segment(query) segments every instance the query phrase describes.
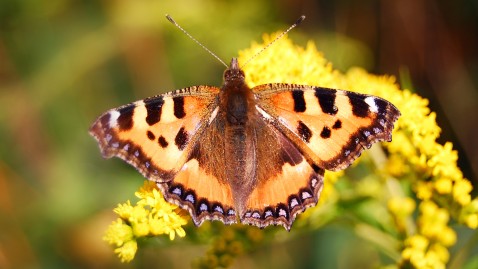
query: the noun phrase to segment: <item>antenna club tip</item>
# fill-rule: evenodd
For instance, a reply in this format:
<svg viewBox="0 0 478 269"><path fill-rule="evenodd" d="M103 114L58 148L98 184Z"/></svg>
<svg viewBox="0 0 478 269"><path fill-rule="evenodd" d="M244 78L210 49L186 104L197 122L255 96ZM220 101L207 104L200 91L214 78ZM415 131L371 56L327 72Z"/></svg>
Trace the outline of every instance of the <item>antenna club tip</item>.
<svg viewBox="0 0 478 269"><path fill-rule="evenodd" d="M176 23L173 19L169 14L166 14L165 16L168 20L169 21L174 24L176 24Z"/></svg>
<svg viewBox="0 0 478 269"><path fill-rule="evenodd" d="M300 16L297 20L295 24L297 25L301 23L301 22L305 20L306 16L305 15L301 15L303 16Z"/></svg>

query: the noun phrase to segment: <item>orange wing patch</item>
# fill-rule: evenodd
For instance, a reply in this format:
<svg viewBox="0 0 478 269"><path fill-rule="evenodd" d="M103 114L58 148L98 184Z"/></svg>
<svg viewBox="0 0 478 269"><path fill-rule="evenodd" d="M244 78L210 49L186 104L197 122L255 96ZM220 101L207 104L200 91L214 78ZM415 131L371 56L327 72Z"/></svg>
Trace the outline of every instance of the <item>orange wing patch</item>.
<svg viewBox="0 0 478 269"><path fill-rule="evenodd" d="M284 164L280 173L257 185L252 192L248 199L246 206L247 210L241 218L241 222L248 224L252 224L261 227L265 227L272 224L278 224L283 226L289 231L291 226L297 215L309 207L316 205L323 186L323 179L324 171L316 166L310 165L304 158L302 162L296 165Z"/></svg>
<svg viewBox="0 0 478 269"><path fill-rule="evenodd" d="M230 185L221 182L214 176L205 172L200 166L198 160L190 159L175 176L172 182L158 184L165 195L166 199L188 210L192 217L195 224L199 225L206 220L219 220L227 224L236 223L236 212L234 208L234 203Z"/></svg>

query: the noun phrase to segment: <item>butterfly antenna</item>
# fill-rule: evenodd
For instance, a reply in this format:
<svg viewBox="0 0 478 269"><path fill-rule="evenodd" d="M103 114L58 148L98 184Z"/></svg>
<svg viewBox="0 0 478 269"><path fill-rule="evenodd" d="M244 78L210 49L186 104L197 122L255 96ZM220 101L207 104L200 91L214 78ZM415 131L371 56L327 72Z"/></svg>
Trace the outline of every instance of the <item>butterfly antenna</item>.
<svg viewBox="0 0 478 269"><path fill-rule="evenodd" d="M305 15L303 15L297 19L295 23L291 25L288 29L283 32L267 45L260 50L260 51L255 54L250 58L246 61L247 62L240 67L242 68L249 63L249 62L260 54L267 49L278 40L280 39L286 34L294 28L296 27L306 18Z"/></svg>
<svg viewBox="0 0 478 269"><path fill-rule="evenodd" d="M228 68L229 66L215 54L211 51L205 46L196 39L180 26L170 15L166 14L166 18L174 25L178 28L185 34L200 46L204 49L210 54L214 57L220 62Z"/></svg>

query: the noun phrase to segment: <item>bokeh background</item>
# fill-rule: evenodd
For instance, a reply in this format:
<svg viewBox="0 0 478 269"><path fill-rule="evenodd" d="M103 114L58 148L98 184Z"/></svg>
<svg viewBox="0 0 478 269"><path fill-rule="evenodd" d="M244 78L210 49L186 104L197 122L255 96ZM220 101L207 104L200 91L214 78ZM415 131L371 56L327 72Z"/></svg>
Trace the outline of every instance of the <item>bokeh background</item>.
<svg viewBox="0 0 478 269"><path fill-rule="evenodd" d="M353 66L360 66L373 73L395 75L403 87L410 88L430 100L430 107L439 114L437 120L443 131L441 141L452 141L459 152L459 164L466 177L477 186L478 159L478 1L413 0L325 1L301 0L260 1L250 0L234 1L204 0L199 1L129 0L78 1L70 0L2 0L0 7L0 268L149 268L153 263L159 268L184 267L204 253L206 246L191 245L183 241L166 248L145 248L133 264L121 264L108 245L100 239L113 218L112 208L118 203L133 198L134 191L142 185L142 177L133 169L119 160L103 160L95 142L87 133L89 126L98 115L110 108L174 89L200 84L221 85L224 67L169 23L163 16L167 13L226 62L253 41L260 42L262 34L284 29L304 13L307 17L306 21L289 35L300 45L312 39L337 69L344 71ZM312 236L298 235L240 258L235 266L260 267L276 265L285 268L345 268L352 266L339 257L352 256L358 243L352 232L331 226Z"/></svg>

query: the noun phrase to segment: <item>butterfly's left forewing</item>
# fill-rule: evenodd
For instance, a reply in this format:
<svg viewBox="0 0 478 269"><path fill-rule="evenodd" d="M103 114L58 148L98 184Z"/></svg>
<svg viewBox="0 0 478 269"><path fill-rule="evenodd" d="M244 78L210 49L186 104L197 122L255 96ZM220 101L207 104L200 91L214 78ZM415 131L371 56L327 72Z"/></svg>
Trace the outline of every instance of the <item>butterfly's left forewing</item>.
<svg viewBox="0 0 478 269"><path fill-rule="evenodd" d="M363 149L368 148L377 141L390 141L394 123L400 115L399 110L389 102L379 97L351 92L303 85L283 84L264 84L252 89L257 100L257 109L261 115L277 128L309 159L316 165L324 169L336 171L348 167L361 153Z"/></svg>

